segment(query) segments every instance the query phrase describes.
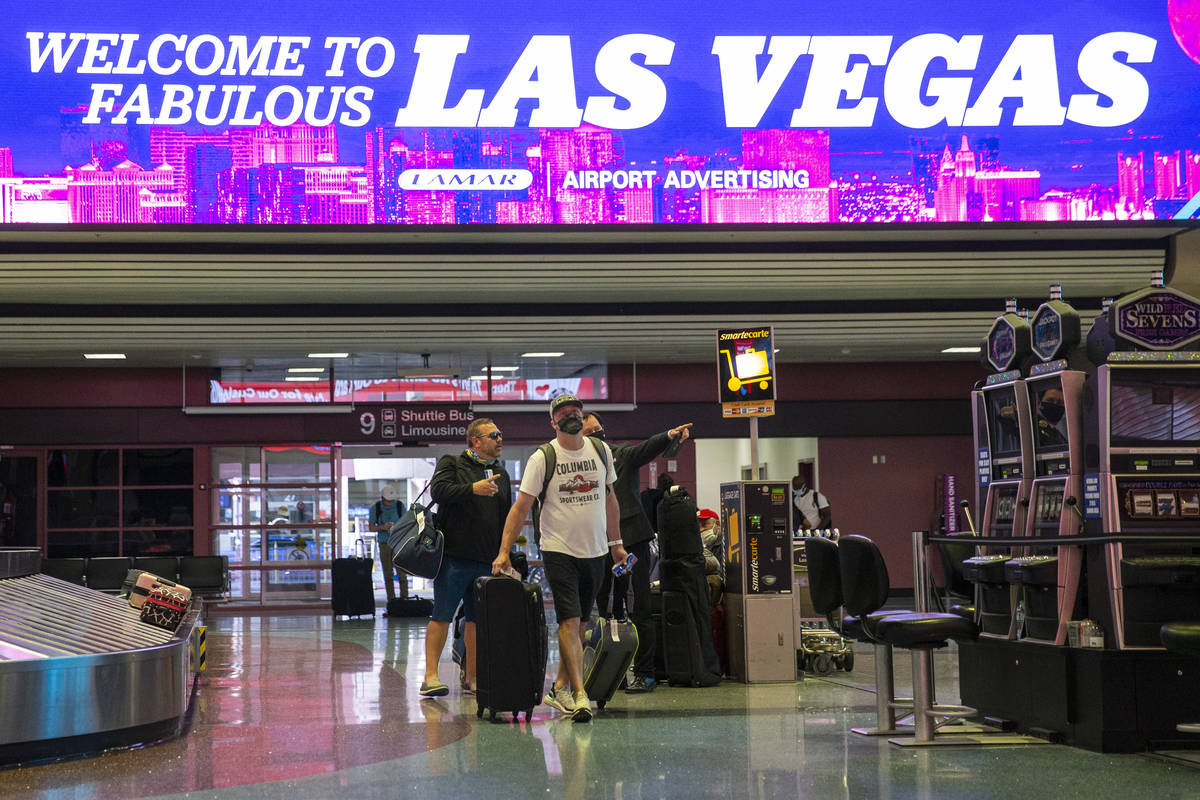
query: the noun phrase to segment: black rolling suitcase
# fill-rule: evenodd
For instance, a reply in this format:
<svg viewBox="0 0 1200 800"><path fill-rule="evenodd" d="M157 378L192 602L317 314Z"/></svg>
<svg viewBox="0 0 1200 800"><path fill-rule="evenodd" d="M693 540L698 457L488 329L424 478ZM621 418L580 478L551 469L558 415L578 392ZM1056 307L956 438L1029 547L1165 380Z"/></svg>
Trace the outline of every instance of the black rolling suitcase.
<svg viewBox="0 0 1200 800"><path fill-rule="evenodd" d="M497 712L510 711L515 719L524 710L527 722L543 696L548 652L545 612L540 587L508 577L480 577L474 584L476 615L477 716L482 717L485 709L489 710L489 719L495 723Z"/></svg>
<svg viewBox="0 0 1200 800"><path fill-rule="evenodd" d="M373 559L365 557L335 558L332 563L332 595L331 604L334 615L358 616L362 615L375 616L375 599L372 581Z"/></svg>
<svg viewBox="0 0 1200 800"><path fill-rule="evenodd" d="M624 617L624 599L628 583L628 576L614 580L613 605L613 619L593 618L585 636L582 663L585 689L589 698L597 703L597 707L602 711L623 683L626 675L635 657L639 643L636 627Z"/></svg>

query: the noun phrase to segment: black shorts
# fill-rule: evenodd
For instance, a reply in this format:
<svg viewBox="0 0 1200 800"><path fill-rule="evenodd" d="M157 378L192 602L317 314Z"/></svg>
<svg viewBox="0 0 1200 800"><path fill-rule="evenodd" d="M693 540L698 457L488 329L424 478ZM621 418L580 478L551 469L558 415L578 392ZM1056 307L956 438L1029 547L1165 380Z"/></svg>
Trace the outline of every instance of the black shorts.
<svg viewBox="0 0 1200 800"><path fill-rule="evenodd" d="M543 562L546 576L552 594L556 618L558 625L569 619L585 619L590 615L601 581L605 560L605 556L583 559L557 552L543 551Z"/></svg>

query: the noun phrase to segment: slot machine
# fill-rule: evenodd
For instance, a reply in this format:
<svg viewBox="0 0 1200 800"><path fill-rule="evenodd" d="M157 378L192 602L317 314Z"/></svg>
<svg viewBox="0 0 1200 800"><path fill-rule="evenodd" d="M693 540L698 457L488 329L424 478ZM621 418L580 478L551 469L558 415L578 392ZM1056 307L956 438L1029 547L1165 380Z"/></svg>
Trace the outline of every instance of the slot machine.
<svg viewBox="0 0 1200 800"><path fill-rule="evenodd" d="M1160 649L1159 628L1166 621L1200 621L1200 351L1200 300L1164 286L1159 272L1149 287L1121 297L1108 306L1106 347L1097 353L1105 358L1086 388L1095 401L1089 423L1085 498L1089 534L1121 536L1124 540L1087 548L1088 615L1102 624L1108 649ZM1183 542L1159 543L1137 541L1137 536L1183 536Z"/></svg>
<svg viewBox="0 0 1200 800"><path fill-rule="evenodd" d="M1128 535L1176 534L1195 538L1195 542L1165 546L1116 541L1088 551L1089 613L1110 635L1105 644L1116 649L1160 648L1159 629L1165 621L1200 621L1200 353L1115 353L1096 371L1099 439L1098 512L1100 533Z"/></svg>
<svg viewBox="0 0 1200 800"><path fill-rule="evenodd" d="M1061 286L1051 286L1051 299L1038 308L1032 323L1032 349L1043 362L1031 368L1025 383L1032 421L1033 471L1025 533L1031 542L1026 555L1011 559L1005 566L1005 576L1018 590L1023 622L1016 635L1022 639L1060 645L1067 643L1067 623L1076 616L1083 557L1082 547L1053 545L1037 546L1036 539L1080 535L1083 531L1083 395L1086 373L1070 366L1081 361L1079 313L1061 299Z"/></svg>
<svg viewBox="0 0 1200 800"><path fill-rule="evenodd" d="M976 451L980 458L980 479L986 478L986 487L980 489L984 500L981 530L981 538L1023 536L1025 532L1032 473L1031 421L1029 399L1019 367L1031 354L1030 326L1023 316L1016 312L1016 300L1007 300L1005 314L996 319L985 340L984 356L986 365L996 370L974 394ZM978 555L963 562L963 576L975 584L977 616L982 637L1007 638L1015 636L1015 590L1005 575L1005 564L1015 555L1009 545L991 546L980 544Z"/></svg>

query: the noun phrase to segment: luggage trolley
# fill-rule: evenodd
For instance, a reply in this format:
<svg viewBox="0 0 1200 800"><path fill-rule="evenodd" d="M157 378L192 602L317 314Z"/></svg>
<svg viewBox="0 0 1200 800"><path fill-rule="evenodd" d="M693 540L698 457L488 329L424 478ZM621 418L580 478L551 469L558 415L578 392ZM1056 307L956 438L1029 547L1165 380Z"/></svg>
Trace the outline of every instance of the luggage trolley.
<svg viewBox="0 0 1200 800"><path fill-rule="evenodd" d="M794 627L797 646L797 666L799 670L822 676L832 675L836 670L851 672L854 666L854 652L848 640L830 628L826 619L818 615L812 605L807 572L806 552L802 545L803 537L798 537L794 546L793 595L795 606ZM804 531L805 536L816 535L835 540L839 535L837 530Z"/></svg>

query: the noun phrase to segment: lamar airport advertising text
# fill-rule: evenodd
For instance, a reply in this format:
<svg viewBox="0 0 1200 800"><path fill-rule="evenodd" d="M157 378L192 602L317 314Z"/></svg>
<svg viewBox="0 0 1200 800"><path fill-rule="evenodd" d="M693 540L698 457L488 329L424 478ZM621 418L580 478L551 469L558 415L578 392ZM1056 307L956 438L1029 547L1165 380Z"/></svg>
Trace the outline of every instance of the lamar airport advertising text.
<svg viewBox="0 0 1200 800"><path fill-rule="evenodd" d="M406 4L323 2L71 2L10 4L0 43L0 223L428 225L987 223L1193 218L1200 206L1200 0L1076 0L1055 4L1023 0L982 6L958 2L782 2L778 0L575 3L543 0Z"/></svg>

